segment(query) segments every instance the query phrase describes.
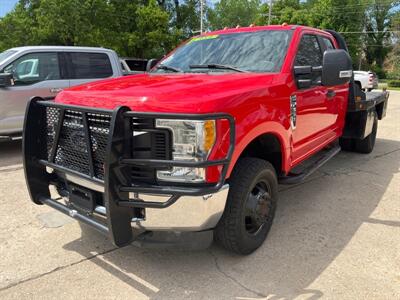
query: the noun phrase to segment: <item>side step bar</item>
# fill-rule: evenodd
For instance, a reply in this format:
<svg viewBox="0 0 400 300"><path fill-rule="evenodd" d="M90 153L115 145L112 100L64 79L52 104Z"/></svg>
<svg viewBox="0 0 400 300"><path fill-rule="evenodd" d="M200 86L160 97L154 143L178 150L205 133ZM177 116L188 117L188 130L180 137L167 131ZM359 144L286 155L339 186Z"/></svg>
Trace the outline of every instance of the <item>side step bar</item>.
<svg viewBox="0 0 400 300"><path fill-rule="evenodd" d="M291 174L279 178L279 184L287 184L285 185L293 184L297 184L302 182L331 159L337 154L341 151L341 147L338 145L336 145L325 153L325 155L324 155L315 162L306 168L300 173L298 174Z"/></svg>

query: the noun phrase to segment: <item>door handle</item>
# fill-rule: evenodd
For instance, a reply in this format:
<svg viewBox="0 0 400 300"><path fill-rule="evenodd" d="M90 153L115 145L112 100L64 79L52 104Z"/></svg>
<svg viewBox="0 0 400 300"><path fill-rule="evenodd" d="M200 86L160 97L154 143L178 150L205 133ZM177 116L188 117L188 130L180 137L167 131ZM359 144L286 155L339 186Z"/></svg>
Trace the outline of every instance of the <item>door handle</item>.
<svg viewBox="0 0 400 300"><path fill-rule="evenodd" d="M51 88L50 91L52 93L58 93L62 91L62 88Z"/></svg>
<svg viewBox="0 0 400 300"><path fill-rule="evenodd" d="M328 90L326 96L327 94L327 98L330 100L334 97L336 96L336 92L333 90Z"/></svg>

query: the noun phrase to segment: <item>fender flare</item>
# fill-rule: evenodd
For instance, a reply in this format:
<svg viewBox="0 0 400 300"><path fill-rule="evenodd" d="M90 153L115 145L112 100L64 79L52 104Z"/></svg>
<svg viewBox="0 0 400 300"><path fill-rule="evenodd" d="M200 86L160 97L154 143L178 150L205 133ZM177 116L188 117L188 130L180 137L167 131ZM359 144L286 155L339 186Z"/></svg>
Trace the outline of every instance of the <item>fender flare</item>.
<svg viewBox="0 0 400 300"><path fill-rule="evenodd" d="M248 145L256 139L265 134L270 134L276 137L280 143L282 156L282 170L286 172L289 170L290 160L290 139L289 130L285 129L282 124L273 121L269 121L261 124L254 128L245 135L238 140L231 160L227 174L228 179L232 171L238 160Z"/></svg>

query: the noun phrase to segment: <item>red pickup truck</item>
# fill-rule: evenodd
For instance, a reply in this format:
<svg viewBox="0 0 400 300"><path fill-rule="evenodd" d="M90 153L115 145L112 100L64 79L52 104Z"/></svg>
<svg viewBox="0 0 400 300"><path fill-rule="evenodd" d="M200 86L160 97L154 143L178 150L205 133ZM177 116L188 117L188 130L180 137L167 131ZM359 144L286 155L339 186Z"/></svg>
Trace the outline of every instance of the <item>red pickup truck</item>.
<svg viewBox="0 0 400 300"><path fill-rule="evenodd" d="M176 236L192 234L205 243L214 239L227 249L248 255L263 243L271 227L278 199L278 184L298 184L341 150L369 153L374 147L378 121L385 116L388 92L363 93L353 82L352 65L344 40L338 33L293 25L225 29L197 36L184 43L161 61L148 73L101 81L68 89L58 94L54 102L33 98L28 105L25 120L23 150L26 179L32 201L37 204L46 204L108 235L118 247L135 241L153 241L164 232L173 232Z"/></svg>

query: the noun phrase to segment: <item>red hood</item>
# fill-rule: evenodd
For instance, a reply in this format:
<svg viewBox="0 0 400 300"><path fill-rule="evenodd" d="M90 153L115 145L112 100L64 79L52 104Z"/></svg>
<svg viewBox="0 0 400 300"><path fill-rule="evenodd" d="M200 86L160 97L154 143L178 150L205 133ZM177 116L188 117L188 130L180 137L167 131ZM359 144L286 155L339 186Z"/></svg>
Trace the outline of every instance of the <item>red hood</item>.
<svg viewBox="0 0 400 300"><path fill-rule="evenodd" d="M194 113L219 112L224 111L231 105L238 105L237 101L243 101L249 97L258 97L268 95L268 89L279 74L230 73L228 74L143 74L100 81L70 88L62 92L57 96L56 101L61 103L110 109L120 106L127 106L136 111L169 112L183 113L187 112Z"/></svg>

